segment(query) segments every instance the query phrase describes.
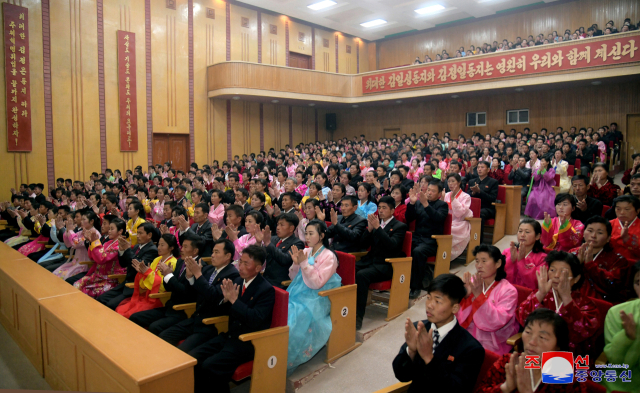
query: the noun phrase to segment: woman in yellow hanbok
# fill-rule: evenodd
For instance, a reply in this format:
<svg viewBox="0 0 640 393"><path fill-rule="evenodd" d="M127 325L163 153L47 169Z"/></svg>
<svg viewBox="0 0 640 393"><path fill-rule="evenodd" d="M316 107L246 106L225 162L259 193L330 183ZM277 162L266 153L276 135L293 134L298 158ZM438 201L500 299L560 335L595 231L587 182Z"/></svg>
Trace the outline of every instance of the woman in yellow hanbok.
<svg viewBox="0 0 640 393"><path fill-rule="evenodd" d="M137 230L140 225L146 222L142 217L146 216L143 204L138 201L130 203L127 209L129 220L126 225L126 230L129 235L129 239L132 247L137 245Z"/></svg>

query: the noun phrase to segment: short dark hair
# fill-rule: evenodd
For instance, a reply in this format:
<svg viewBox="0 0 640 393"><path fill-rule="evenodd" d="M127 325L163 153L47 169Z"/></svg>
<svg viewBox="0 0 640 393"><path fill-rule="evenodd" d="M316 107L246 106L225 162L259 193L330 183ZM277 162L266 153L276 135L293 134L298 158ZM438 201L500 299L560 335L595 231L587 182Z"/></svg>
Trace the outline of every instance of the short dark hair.
<svg viewBox="0 0 640 393"><path fill-rule="evenodd" d="M277 222L284 220L288 222L290 224L294 226L294 228L297 228L299 221L298 217L295 214L291 213L284 213L279 216Z"/></svg>
<svg viewBox="0 0 640 393"><path fill-rule="evenodd" d="M200 236L190 231L187 231L183 240L183 243L188 240L191 244L191 247L197 249L199 254L203 251L205 246L205 242L203 238Z"/></svg>
<svg viewBox="0 0 640 393"><path fill-rule="evenodd" d="M432 280L427 287L427 293L440 292L449 298L453 304L459 304L461 300L465 297L467 293L462 280L454 274L448 273L446 274L441 274Z"/></svg>
<svg viewBox="0 0 640 393"><path fill-rule="evenodd" d="M579 289L584 281L583 266L575 255L567 252L554 250L550 252L547 256L545 260L550 269L552 263L556 261L567 263L571 269L572 278L573 277L581 276L578 282L572 286L572 290L576 290Z"/></svg>
<svg viewBox="0 0 640 393"><path fill-rule="evenodd" d="M154 233L156 229L152 223L150 222L144 222L144 223L138 226L138 228L142 228L146 234Z"/></svg>
<svg viewBox="0 0 640 393"><path fill-rule="evenodd" d="M567 351L569 348L569 329L567 324L563 317L562 317L553 311L546 308L538 308L529 314L526 319L524 325L525 329L535 322L542 323L547 323L553 326L556 339L556 345L559 347L560 351Z"/></svg>
<svg viewBox="0 0 640 393"><path fill-rule="evenodd" d="M380 205L382 203L387 204L390 209L394 210L395 208L395 200L390 196L388 195L383 197L378 201L378 205Z"/></svg>
<svg viewBox="0 0 640 393"><path fill-rule="evenodd" d="M194 208L194 210L197 208L201 208L204 214L208 214L210 209L209 208L209 204L208 204L204 202L200 202L202 203L198 203Z"/></svg>
<svg viewBox="0 0 640 393"><path fill-rule="evenodd" d="M358 200L356 196L352 195L345 195L342 200L343 201L349 201L352 205L357 207L358 205Z"/></svg>
<svg viewBox="0 0 640 393"><path fill-rule="evenodd" d="M501 263L497 270L496 274L495 281L499 281L507 277L505 269L506 261L506 257L502 254L498 248L492 245L486 244L483 243L475 247L473 251L474 258L478 253L484 252L489 254L490 258L494 260L494 263L501 262Z"/></svg>
<svg viewBox="0 0 640 393"><path fill-rule="evenodd" d="M579 174L581 175L576 175L571 178L571 182L573 183L575 181L582 181L586 184L584 185L589 185L590 182L588 177L585 175Z"/></svg>
<svg viewBox="0 0 640 393"><path fill-rule="evenodd" d="M223 249L225 255L227 254L231 254L231 260L232 262L236 251L235 246L229 239L218 239L218 240L214 242L214 247L218 244L224 244Z"/></svg>
<svg viewBox="0 0 640 393"><path fill-rule="evenodd" d="M243 250L242 254L246 254L256 263L262 265L265 263L267 254L266 255L266 250L264 247L260 246L254 244L247 247Z"/></svg>
<svg viewBox="0 0 640 393"><path fill-rule="evenodd" d="M443 189L443 187L442 182L436 179L432 179L428 184L429 186L433 185L438 187L439 193L441 193Z"/></svg>
<svg viewBox="0 0 640 393"><path fill-rule="evenodd" d="M576 206L576 198L572 195L568 193L559 193L555 198L554 202L554 206L559 204L565 201L569 201L573 208L577 207Z"/></svg>
<svg viewBox="0 0 640 393"><path fill-rule="evenodd" d="M487 169L491 168L491 164L487 161L479 161L477 165L482 165L486 166Z"/></svg>
<svg viewBox="0 0 640 393"><path fill-rule="evenodd" d="M614 199L613 204L614 206L618 205L616 204L622 202L630 203L634 208L636 210L640 209L640 199L632 195L626 194L625 194Z"/></svg>
<svg viewBox="0 0 640 393"><path fill-rule="evenodd" d="M242 207L238 205L234 204L233 205L229 205L229 206L225 208L225 213L227 214L230 212L234 212L235 215L239 217L243 217L244 215L244 211Z"/></svg>

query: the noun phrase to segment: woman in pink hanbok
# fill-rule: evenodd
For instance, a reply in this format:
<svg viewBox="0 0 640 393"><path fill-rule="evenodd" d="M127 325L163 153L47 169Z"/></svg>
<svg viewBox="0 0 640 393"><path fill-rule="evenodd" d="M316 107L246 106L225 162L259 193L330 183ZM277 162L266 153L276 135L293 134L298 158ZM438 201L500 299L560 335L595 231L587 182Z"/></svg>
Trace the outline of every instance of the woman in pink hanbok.
<svg viewBox="0 0 640 393"><path fill-rule="evenodd" d="M519 331L519 326L515 316L518 303L518 293L516 289L506 278L504 257L496 246L481 244L474 249L473 253L476 259L477 274L472 276L468 271L464 275L464 279L467 295L460 303L460 309L456 315L459 324L466 329L482 344L484 348L500 355L510 352L512 347L506 343L507 339Z"/></svg>
<svg viewBox="0 0 640 393"><path fill-rule="evenodd" d="M97 297L118 285L118 281L107 276L126 273L126 268L122 268L119 264L119 249L118 240L120 236L127 237L126 224L121 218L111 218L111 222L109 226L109 240L103 245L100 240L100 234L93 230L85 232L85 238L90 241L89 254L90 259L95 262L91 267L86 276L74 283L75 287L91 297Z"/></svg>
<svg viewBox="0 0 640 393"><path fill-rule="evenodd" d="M555 184L555 173L554 169L550 167L550 160L546 157L540 158L540 169L536 171L532 171L532 177L525 211L525 215L538 220L543 218L547 212L552 218L556 216L555 206L553 202L555 197L555 191L553 187Z"/></svg>
<svg viewBox="0 0 640 393"><path fill-rule="evenodd" d="M576 200L574 196L566 193L556 195L554 202L557 217L551 218L549 214L545 213L545 218L542 225L542 236L541 241L547 252L554 250L568 252L574 248L581 245L584 231L584 225L581 221L571 218L572 213L576 207Z"/></svg>
<svg viewBox="0 0 640 393"><path fill-rule="evenodd" d="M88 231L94 229L100 232L100 218L92 211L88 211L82 214L81 229L75 232L75 224L71 219L67 220L66 230L63 236L65 245L70 249L73 254L71 259L56 269L53 274L65 280L75 275L88 271L89 267L86 265L81 265L80 262L89 261L88 251L85 243L84 230Z"/></svg>
<svg viewBox="0 0 640 393"><path fill-rule="evenodd" d="M461 190L461 177L457 174L450 174L447 178L447 183L451 191L445 194L444 200L449 206L449 210L452 214L452 219L451 230L452 238L451 260L455 259L462 254L464 250L467 246L470 239L470 223L464 219L467 217L473 217L473 213L470 209L471 201L471 196Z"/></svg>
<svg viewBox="0 0 640 393"><path fill-rule="evenodd" d="M224 219L225 209L222 200L224 193L220 190L213 190L211 193L211 204L208 216L208 219L211 224L216 224L219 228L224 229L225 227Z"/></svg>
<svg viewBox="0 0 640 393"><path fill-rule="evenodd" d="M517 234L518 243L511 242L510 247L502 252L506 259L505 264L505 269L507 276L507 280L514 285L522 286L533 290L537 290L537 280L536 273L542 265L546 264L545 259L547 255L544 251L543 245L540 241L542 230L540 223L532 218L525 218L520 223Z"/></svg>
<svg viewBox="0 0 640 393"><path fill-rule="evenodd" d="M407 178L415 182L419 180L423 173L423 169L420 165L420 160L416 158L415 158L411 160L411 168L409 172L407 174Z"/></svg>
<svg viewBox="0 0 640 393"><path fill-rule="evenodd" d="M234 243L235 251L234 259L235 261L239 260L243 250L250 245L256 244L255 234L262 229L263 220L263 216L261 212L253 210L248 212L245 218L245 227L247 234L238 238L238 232L237 228L230 227L228 226L225 230L227 234L227 238Z"/></svg>
<svg viewBox="0 0 640 393"><path fill-rule="evenodd" d="M51 222L55 219L54 206L53 204L47 201L42 203L38 209L38 213L35 217L33 232L39 235L33 240L22 246L18 250L20 253L26 256L30 255L30 254L44 250L46 245L50 239L50 234Z"/></svg>

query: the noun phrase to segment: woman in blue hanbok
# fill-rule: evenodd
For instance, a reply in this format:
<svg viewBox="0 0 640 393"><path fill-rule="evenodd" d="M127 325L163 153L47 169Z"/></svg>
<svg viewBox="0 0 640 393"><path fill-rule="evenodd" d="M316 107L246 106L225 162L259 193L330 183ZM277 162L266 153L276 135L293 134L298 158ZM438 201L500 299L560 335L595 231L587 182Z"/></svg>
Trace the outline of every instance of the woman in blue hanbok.
<svg viewBox="0 0 640 393"><path fill-rule="evenodd" d="M336 288L341 286L341 278L336 272L338 262L336 254L330 249L326 235L327 228L324 222L314 219L306 225L305 236L307 248L299 250L293 245L290 252L293 262L289 272L292 281L287 290L289 294L288 315L289 337L287 370L290 375L299 365L308 361L327 343L332 329L330 314L331 303L328 298L319 296L317 292Z"/></svg>

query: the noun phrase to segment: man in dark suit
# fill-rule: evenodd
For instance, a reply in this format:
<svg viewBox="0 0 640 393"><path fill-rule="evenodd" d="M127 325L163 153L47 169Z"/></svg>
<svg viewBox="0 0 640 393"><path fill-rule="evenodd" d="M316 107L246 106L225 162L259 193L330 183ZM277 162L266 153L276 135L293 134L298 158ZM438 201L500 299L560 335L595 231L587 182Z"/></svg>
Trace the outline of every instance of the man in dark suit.
<svg viewBox="0 0 640 393"><path fill-rule="evenodd" d="M472 391L484 360L485 351L481 344L465 329L459 325L455 315L460 309L459 303L466 295L466 289L461 279L453 274L443 274L432 280L427 289L426 311L427 319L413 324L408 317L405 326L405 342L393 362L394 373L397 379L403 382L412 381L409 392L441 391L466 392Z"/></svg>
<svg viewBox="0 0 640 393"><path fill-rule="evenodd" d="M509 174L508 179L512 181L513 185L517 185L522 186L521 193L521 197L523 201L528 193L529 188L531 179L531 169L526 167L526 157L518 157L518 166L513 168ZM524 207L524 201L523 204Z"/></svg>
<svg viewBox="0 0 640 393"><path fill-rule="evenodd" d="M185 233L190 231L191 232L202 237L205 244L201 254L200 252L201 257L211 257L213 246L213 238L211 228L211 224L208 219L209 209L209 205L205 202L197 204L194 208L194 223L190 228L187 221L183 216L179 216L178 219L180 230L179 238L181 245L183 241Z"/></svg>
<svg viewBox="0 0 640 393"><path fill-rule="evenodd" d="M472 179L469 183L469 194L473 197L481 199L481 209L480 216L482 220L482 225L483 227L486 220L494 218L496 211L493 205L497 198L499 185L498 181L488 176L490 167L490 163L485 161L478 162L477 169L478 177ZM505 203L505 201L500 202Z"/></svg>
<svg viewBox="0 0 640 393"><path fill-rule="evenodd" d="M394 218L395 201L390 195L380 198L378 205L378 217L369 214L367 231L364 232L364 244L371 247L368 253L356 263L357 304L356 317L356 328L360 330L365 312L369 288L369 284L390 280L393 276L393 267L384 259L402 257L406 256L402 250L404 237L408 229L407 225Z"/></svg>
<svg viewBox="0 0 640 393"><path fill-rule="evenodd" d="M229 381L238 366L253 359L254 353L254 348L251 342L244 342L237 339L240 335L270 328L275 298L275 290L271 284L263 278L260 272L266 259L266 254L263 246L251 245L244 249L238 265L239 277L234 280L225 279L221 286L223 297L222 301L230 303L230 309L228 327L228 332L220 334L188 353L199 361L194 369L195 392L229 392Z"/></svg>
<svg viewBox="0 0 640 393"><path fill-rule="evenodd" d="M204 248L204 241L200 236L193 234L187 232L182 243L181 253L181 257L177 262L175 271L168 265L161 262L158 266L158 270L162 271L165 291L171 293L171 298L161 307L143 311L132 314L129 319L140 326L146 328L154 334L158 335L163 331L173 326L187 318L185 312L180 310L174 310L172 306L176 305L194 302L196 299L196 294L189 290L190 287L186 272L186 265L185 260L190 257L197 261L200 259L199 254L200 250Z"/></svg>
<svg viewBox="0 0 640 393"><path fill-rule="evenodd" d="M98 297L97 300L101 303L114 310L125 299L133 295L134 289L125 287L125 283L134 283L137 272L133 267L131 261L134 259L143 262L149 267L154 259L158 257L157 247L151 241L155 228L152 223L146 222L137 228L137 243L134 247L124 238L119 239L119 263L121 267L126 267L127 271L125 281Z"/></svg>
<svg viewBox="0 0 640 393"><path fill-rule="evenodd" d="M427 185L427 189L418 192L417 188L412 189L410 193L410 202L407 206L405 216L408 224L416 220L415 231L412 240L412 257L411 288L410 297L415 298L419 295L422 288L423 279L429 281L433 278L433 267L426 262L428 258L437 255L437 241L431 236L444 234L444 223L448 214L448 204L439 199L443 189L441 181L433 180Z"/></svg>
<svg viewBox="0 0 640 393"><path fill-rule="evenodd" d="M246 229L244 225L242 225L245 213L241 206L235 204L225 208L226 220L227 225L231 224L238 230L237 237L239 238L247 233ZM227 239L228 237L227 233L221 228L216 229L215 227L211 230L212 238L214 242L220 239Z"/></svg>
<svg viewBox="0 0 640 393"><path fill-rule="evenodd" d="M576 207L571 214L571 218L581 221L584 225L588 219L594 216L601 216L603 208L603 205L601 201L587 195L590 186L588 177L584 175L577 175L571 178L572 187L576 201L577 199Z"/></svg>
<svg viewBox="0 0 640 393"><path fill-rule="evenodd" d="M295 214L288 213L279 215L276 227L276 236L271 236L270 228L267 226L263 232L258 231L256 235L256 244L262 243L266 249L267 254L266 261L266 265L264 273L264 278L272 285L283 289L282 281L289 280L289 269L293 262L289 253L291 246L295 245L299 249L304 249L304 243L294 235L294 233L300 221Z"/></svg>
<svg viewBox="0 0 640 393"><path fill-rule="evenodd" d="M477 168L478 162L478 161L477 157L473 156L472 155L469 162L470 166L466 171L465 177L467 185L468 184L470 184L471 179L479 177L478 176Z"/></svg>
<svg viewBox="0 0 640 393"><path fill-rule="evenodd" d="M187 353L216 336L218 332L215 325L203 325L202 319L229 314L230 302L221 302L224 298L221 286L224 279L234 280L239 277L238 271L232 263L235 252L235 247L231 241L222 239L215 242L210 265L202 265L198 260L186 258L187 269L185 273L187 277L189 292L196 296L196 311L192 316L161 332L159 336L163 339ZM184 339L183 344L177 344Z"/></svg>
<svg viewBox="0 0 640 393"><path fill-rule="evenodd" d="M235 190L236 192L236 186L239 186L239 175L234 172L229 173L227 178L226 185L228 188L224 193L222 198L223 202L227 204L231 204L235 203L236 197Z"/></svg>
<svg viewBox="0 0 640 393"><path fill-rule="evenodd" d="M342 198L341 207L342 215L338 215L336 211L332 209L331 214L331 221L332 225L328 228L327 236L333 239L333 247L335 250L348 253L361 251L364 249L362 243L362 238L367 226L367 220L356 214L355 213L358 207L357 197L348 195Z"/></svg>

